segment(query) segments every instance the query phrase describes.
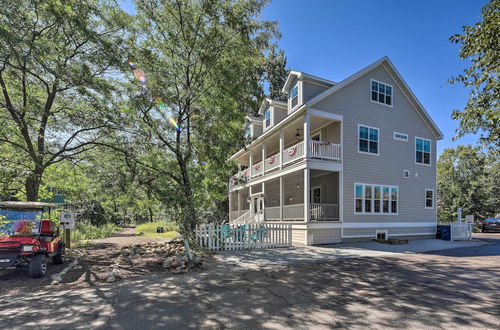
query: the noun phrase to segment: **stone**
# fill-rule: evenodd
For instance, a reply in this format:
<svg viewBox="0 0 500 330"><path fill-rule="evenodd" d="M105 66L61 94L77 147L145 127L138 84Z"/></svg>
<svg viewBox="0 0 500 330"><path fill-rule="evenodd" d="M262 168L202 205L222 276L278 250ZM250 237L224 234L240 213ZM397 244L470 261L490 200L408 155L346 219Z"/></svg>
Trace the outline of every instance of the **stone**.
<svg viewBox="0 0 500 330"><path fill-rule="evenodd" d="M173 263L171 265L172 268L176 268L180 266L181 264L181 262L179 258L175 257L175 259Z"/></svg>
<svg viewBox="0 0 500 330"><path fill-rule="evenodd" d="M52 275L51 279L53 280L51 281L58 282L62 282L62 278L60 274L54 274L55 275Z"/></svg>
<svg viewBox="0 0 500 330"><path fill-rule="evenodd" d="M171 265L176 261L175 257L168 257L163 263L163 268L167 269L173 266Z"/></svg>
<svg viewBox="0 0 500 330"><path fill-rule="evenodd" d="M126 248L122 250L121 251L121 255L125 257L126 257L130 255L130 250Z"/></svg>
<svg viewBox="0 0 500 330"><path fill-rule="evenodd" d="M109 276L107 279L107 283L114 283L116 281L116 277L112 276Z"/></svg>
<svg viewBox="0 0 500 330"><path fill-rule="evenodd" d="M60 282L58 281L52 281L51 284L51 286L55 286L60 285Z"/></svg>

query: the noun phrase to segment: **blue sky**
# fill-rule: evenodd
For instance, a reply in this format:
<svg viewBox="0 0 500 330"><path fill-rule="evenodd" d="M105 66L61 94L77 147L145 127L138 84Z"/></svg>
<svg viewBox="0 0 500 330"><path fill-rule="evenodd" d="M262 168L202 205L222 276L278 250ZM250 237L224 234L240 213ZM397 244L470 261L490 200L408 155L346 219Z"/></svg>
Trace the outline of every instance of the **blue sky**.
<svg viewBox="0 0 500 330"><path fill-rule="evenodd" d="M438 154L445 148L463 144L476 144L477 136L467 136L455 141L451 141L459 124L450 117L452 109L463 109L469 93L462 85L449 85L448 79L462 72L469 64L458 57L459 46L451 43L448 39L451 35L462 32L462 26L473 24L480 20L481 7L488 2L484 0L421 0L417 1L379 0L274 0L265 9L262 14L263 19L278 21L282 37L278 42L280 47L285 51L290 68L336 81L340 81L383 56L388 56L444 134L444 139L438 143ZM125 10L133 11L130 0L122 1Z"/></svg>

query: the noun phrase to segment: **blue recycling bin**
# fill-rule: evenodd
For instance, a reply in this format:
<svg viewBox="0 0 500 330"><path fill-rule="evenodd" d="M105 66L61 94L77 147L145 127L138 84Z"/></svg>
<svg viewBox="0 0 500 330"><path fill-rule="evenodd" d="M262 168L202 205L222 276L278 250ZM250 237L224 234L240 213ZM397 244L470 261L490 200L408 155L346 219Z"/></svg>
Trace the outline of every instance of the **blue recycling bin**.
<svg viewBox="0 0 500 330"><path fill-rule="evenodd" d="M439 237L443 240L451 240L451 226L449 225L438 225L437 228L438 237L441 236Z"/></svg>

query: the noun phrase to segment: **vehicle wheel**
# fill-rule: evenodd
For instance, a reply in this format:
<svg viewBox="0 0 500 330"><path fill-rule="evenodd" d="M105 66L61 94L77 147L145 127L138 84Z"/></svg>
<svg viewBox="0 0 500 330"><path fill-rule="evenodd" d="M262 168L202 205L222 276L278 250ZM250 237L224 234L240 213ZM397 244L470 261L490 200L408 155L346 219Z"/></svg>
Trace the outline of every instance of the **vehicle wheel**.
<svg viewBox="0 0 500 330"><path fill-rule="evenodd" d="M62 246L61 249L60 253L54 256L53 259L53 264L62 264L64 263L66 259L65 258L65 246Z"/></svg>
<svg viewBox="0 0 500 330"><path fill-rule="evenodd" d="M47 260L46 256L42 254L39 254L32 257L29 264L29 272L31 277L33 278L37 278L42 277L46 274L47 268Z"/></svg>

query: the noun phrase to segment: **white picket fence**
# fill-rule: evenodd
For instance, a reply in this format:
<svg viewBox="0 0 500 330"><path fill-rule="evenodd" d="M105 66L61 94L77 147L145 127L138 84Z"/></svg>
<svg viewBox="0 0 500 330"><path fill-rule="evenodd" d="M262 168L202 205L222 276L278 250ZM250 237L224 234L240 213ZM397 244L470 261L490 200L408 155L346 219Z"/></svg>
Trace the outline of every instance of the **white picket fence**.
<svg viewBox="0 0 500 330"><path fill-rule="evenodd" d="M195 231L198 244L201 247L208 250L235 250L252 249L275 248L291 247L292 239L292 224L254 224L238 225L234 224L218 225L208 224L197 226Z"/></svg>

